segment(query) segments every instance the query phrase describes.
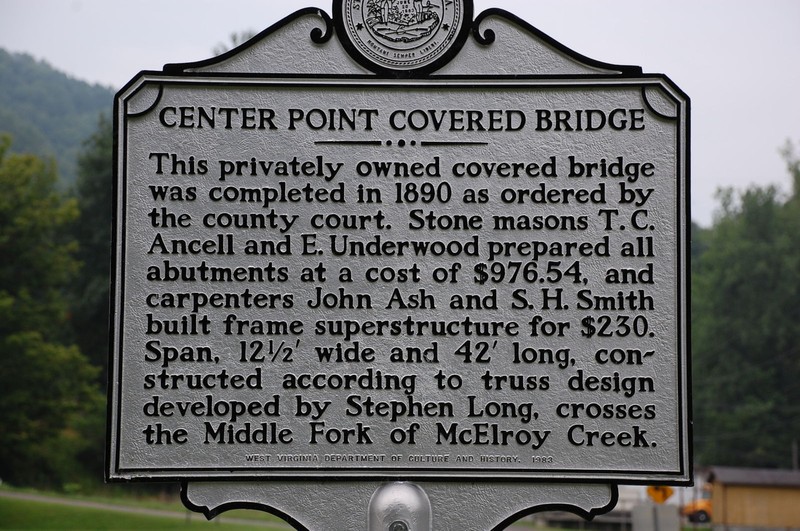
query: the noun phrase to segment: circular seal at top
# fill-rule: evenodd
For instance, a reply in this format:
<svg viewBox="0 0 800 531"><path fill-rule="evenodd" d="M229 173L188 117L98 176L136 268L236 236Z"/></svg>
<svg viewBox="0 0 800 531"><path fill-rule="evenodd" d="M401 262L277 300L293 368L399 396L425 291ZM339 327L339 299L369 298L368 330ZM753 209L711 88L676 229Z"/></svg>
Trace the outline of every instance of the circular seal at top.
<svg viewBox="0 0 800 531"><path fill-rule="evenodd" d="M362 65L377 73L418 74L434 71L452 59L462 46L468 34L472 18L472 0L334 0L334 17L340 39L351 56Z"/></svg>

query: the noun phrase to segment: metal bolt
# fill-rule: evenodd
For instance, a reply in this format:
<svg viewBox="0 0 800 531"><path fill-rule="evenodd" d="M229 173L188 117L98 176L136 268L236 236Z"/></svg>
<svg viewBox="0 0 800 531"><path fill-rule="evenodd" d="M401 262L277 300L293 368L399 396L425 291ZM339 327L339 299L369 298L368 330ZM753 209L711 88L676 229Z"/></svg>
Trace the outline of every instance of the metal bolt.
<svg viewBox="0 0 800 531"><path fill-rule="evenodd" d="M396 521L389 525L389 531L409 531L409 527L405 522L401 521Z"/></svg>

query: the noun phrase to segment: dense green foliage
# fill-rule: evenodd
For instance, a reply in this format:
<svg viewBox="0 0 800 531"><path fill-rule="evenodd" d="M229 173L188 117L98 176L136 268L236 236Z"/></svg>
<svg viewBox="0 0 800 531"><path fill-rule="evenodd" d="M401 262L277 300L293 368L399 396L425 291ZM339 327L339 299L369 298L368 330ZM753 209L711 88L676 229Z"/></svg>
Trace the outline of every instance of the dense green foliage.
<svg viewBox="0 0 800 531"><path fill-rule="evenodd" d="M78 160L78 176L75 185L75 192L80 203L81 213L80 220L74 224L72 233L78 244L77 258L83 264L70 291L72 306L72 322L76 335L76 341L82 351L94 365L102 369L101 382L105 387L108 360L109 324L109 281L111 256L113 189L113 147L112 124L104 114L97 124L97 129L86 141Z"/></svg>
<svg viewBox="0 0 800 531"><path fill-rule="evenodd" d="M10 53L0 48L0 133L10 134L14 139L13 149L20 153L32 153L44 157L56 159L62 181L68 186L74 181L76 174L76 162L82 141L93 132L99 112L111 113L114 92L110 88L90 84L74 79L27 55Z"/></svg>
<svg viewBox="0 0 800 531"><path fill-rule="evenodd" d="M102 478L105 431L105 403L103 393L108 355L108 290L112 211L112 135L110 119L97 117L110 115L113 93L110 89L77 81L26 55L12 54L0 50L0 185L4 191L0 196L0 351L5 367L0 373L0 479L14 484L77 488L79 484L98 483Z"/></svg>
<svg viewBox="0 0 800 531"><path fill-rule="evenodd" d="M784 198L776 187L753 187L739 194L729 189L720 193L721 206L712 228L695 232L692 302L694 395L696 458L701 464L771 467L790 467L792 463L792 444L800 435L800 324L797 318L800 293L800 162L788 149L786 157L794 183L793 192Z"/></svg>
<svg viewBox="0 0 800 531"><path fill-rule="evenodd" d="M0 383L3 395L0 419L0 477L11 482L61 485L81 476L80 458L92 436L86 431L98 428L91 421L101 410L102 398L96 385L96 370L76 347L65 342L70 335L69 306L63 290L75 276L79 265L74 255L78 245L66 230L78 215L77 201L64 198L56 189L57 177L53 166L32 155L14 155L7 153L10 142L7 137L0 141L0 244L0 357L3 361Z"/></svg>

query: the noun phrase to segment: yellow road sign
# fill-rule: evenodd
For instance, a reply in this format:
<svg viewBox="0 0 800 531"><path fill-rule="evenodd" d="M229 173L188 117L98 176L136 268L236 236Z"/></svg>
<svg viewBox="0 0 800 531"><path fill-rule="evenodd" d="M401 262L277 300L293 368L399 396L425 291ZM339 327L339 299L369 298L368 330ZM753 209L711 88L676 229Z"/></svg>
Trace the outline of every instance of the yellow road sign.
<svg viewBox="0 0 800 531"><path fill-rule="evenodd" d="M662 504L672 496L675 490L668 486L650 486L647 488L647 492L650 498L658 504Z"/></svg>

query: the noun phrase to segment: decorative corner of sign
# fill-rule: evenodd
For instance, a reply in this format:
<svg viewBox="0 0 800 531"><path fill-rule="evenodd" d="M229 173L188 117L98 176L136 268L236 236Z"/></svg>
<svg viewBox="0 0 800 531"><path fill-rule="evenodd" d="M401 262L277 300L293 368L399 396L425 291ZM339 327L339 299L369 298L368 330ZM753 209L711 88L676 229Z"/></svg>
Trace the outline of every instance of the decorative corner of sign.
<svg viewBox="0 0 800 531"><path fill-rule="evenodd" d="M311 31L310 37L313 43L320 45L327 43L334 36L334 28L333 19L324 11L320 9L314 10L318 16L323 19L325 25L325 29L315 28Z"/></svg>
<svg viewBox="0 0 800 531"><path fill-rule="evenodd" d="M546 509L540 508L536 510L561 510L571 512L588 521L592 521L595 517L607 514L615 508L619 500L619 491L618 484L614 483L607 485L610 492L608 503L604 505L588 508L570 504L563 504L556 508L547 507Z"/></svg>
<svg viewBox="0 0 800 531"><path fill-rule="evenodd" d="M183 504L188 510L202 514L209 520L210 520L220 513L206 506L196 505L189 497L188 489L190 484L186 481L182 481L180 485L180 498Z"/></svg>
<svg viewBox="0 0 800 531"><path fill-rule="evenodd" d="M523 20L519 18L507 11L499 8L491 8L480 13L474 20L472 28L472 35L476 42L483 46L489 46L495 42L497 37L496 32L487 27L482 32L481 27L487 19L493 16L497 16L506 18L520 25L526 24Z"/></svg>
<svg viewBox="0 0 800 531"><path fill-rule="evenodd" d="M159 102L163 94L163 87L161 84L148 82L144 81L132 90L125 100L125 114L130 117L141 116L146 114L152 110Z"/></svg>
<svg viewBox="0 0 800 531"><path fill-rule="evenodd" d="M590 510L585 518L591 521L597 516L606 514L612 511L616 506L619 500L619 485L615 483L608 485L611 492L609 503L604 506Z"/></svg>
<svg viewBox="0 0 800 531"><path fill-rule="evenodd" d="M231 494L226 488L225 484L219 483L194 484L199 487L193 494L189 492L192 485L189 481L185 480L181 482L180 496L181 501L188 510L202 514L208 520L212 520L226 511L243 509L260 511L268 513L283 519L299 531L309 531L298 520L268 504L252 500L225 500ZM192 500L192 495L196 495L196 499ZM202 500L198 498L207 498Z"/></svg>
<svg viewBox="0 0 800 531"><path fill-rule="evenodd" d="M679 102L660 85L647 85L642 88L642 97L645 104L650 112L664 119L673 120L678 119L679 109Z"/></svg>
<svg viewBox="0 0 800 531"><path fill-rule="evenodd" d="M559 511L572 513L588 521L592 521L595 517L607 514L615 508L619 500L619 493L618 484L614 483L596 486L607 486L607 496L595 500L594 506L582 506L577 503L547 503L532 506L511 516L491 531L500 531L507 528L511 523L524 517L532 514L547 511Z"/></svg>
<svg viewBox="0 0 800 531"><path fill-rule="evenodd" d="M189 481L181 481L180 498L185 507L190 511L202 514L207 520L211 520L228 510L243 508L237 504L228 502L213 506L207 505L201 505L190 499L189 492ZM264 509L259 506L257 507L247 507L255 509Z"/></svg>

